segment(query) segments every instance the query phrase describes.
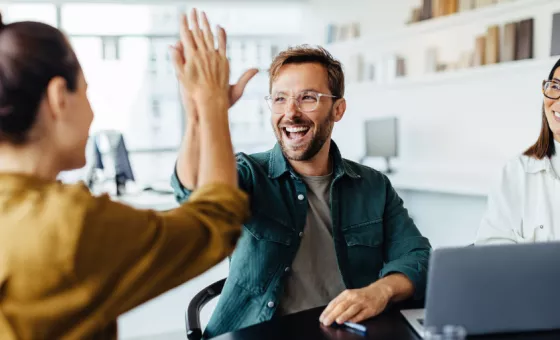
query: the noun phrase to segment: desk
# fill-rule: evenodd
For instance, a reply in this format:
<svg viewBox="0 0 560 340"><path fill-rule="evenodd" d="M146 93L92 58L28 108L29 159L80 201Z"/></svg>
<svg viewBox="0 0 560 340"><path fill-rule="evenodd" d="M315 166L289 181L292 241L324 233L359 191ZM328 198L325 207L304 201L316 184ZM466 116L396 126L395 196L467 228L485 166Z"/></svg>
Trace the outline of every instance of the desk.
<svg viewBox="0 0 560 340"><path fill-rule="evenodd" d="M367 336L352 333L345 330L322 326L318 320L323 307L302 312L284 317L213 338L213 340L326 340L398 340L417 340L422 339L410 328L398 309L390 310L373 319L363 322L368 330ZM504 340L508 339L525 340L555 340L560 339L560 331L554 332L512 335L499 335L478 337L474 339L493 340Z"/></svg>
<svg viewBox="0 0 560 340"><path fill-rule="evenodd" d="M178 207L179 205L176 201L174 194L161 194L148 191L140 193L124 195L125 196L113 196L112 198L117 201L119 201L132 206L138 209L152 209L161 211L164 210L169 210Z"/></svg>

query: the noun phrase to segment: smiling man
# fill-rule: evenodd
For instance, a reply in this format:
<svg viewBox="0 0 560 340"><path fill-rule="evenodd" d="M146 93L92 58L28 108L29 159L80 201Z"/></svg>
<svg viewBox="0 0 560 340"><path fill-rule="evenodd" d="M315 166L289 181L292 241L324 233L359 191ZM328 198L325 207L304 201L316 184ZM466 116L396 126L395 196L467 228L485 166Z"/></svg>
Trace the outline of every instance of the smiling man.
<svg viewBox="0 0 560 340"><path fill-rule="evenodd" d="M230 272L216 309L204 334L211 337L284 315L320 306L327 306L319 320L326 325L348 321L358 322L381 313L389 303L411 298L422 299L425 291L428 260L431 247L429 241L421 235L386 176L371 168L343 159L331 136L334 125L343 118L346 107L344 96L344 76L341 64L322 48L299 46L280 53L270 67L270 94L267 98L271 113L271 120L278 142L272 150L252 155L238 154L239 185L251 196L252 218L244 227L244 232L230 261ZM196 160L200 155L188 152L189 146L196 145L196 119L193 119L192 135L187 135L172 183L179 201L185 201L196 187ZM247 78L231 88L232 102L239 97Z"/></svg>

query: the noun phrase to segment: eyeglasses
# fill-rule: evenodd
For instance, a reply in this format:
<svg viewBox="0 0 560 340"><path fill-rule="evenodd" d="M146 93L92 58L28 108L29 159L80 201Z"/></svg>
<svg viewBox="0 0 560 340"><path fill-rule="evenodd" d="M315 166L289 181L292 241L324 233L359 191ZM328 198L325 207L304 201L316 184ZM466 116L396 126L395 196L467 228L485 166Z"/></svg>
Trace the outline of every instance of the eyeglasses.
<svg viewBox="0 0 560 340"><path fill-rule="evenodd" d="M560 83L550 80L544 80L543 82L542 89L544 96L550 99L557 100L555 99L560 99Z"/></svg>
<svg viewBox="0 0 560 340"><path fill-rule="evenodd" d="M294 98L297 108L302 112L312 112L318 108L321 97L338 98L340 97L336 96L327 94L320 93L313 91L303 91L295 96L290 96L284 93L279 93L264 97L266 100L270 109L274 113L280 113L285 112L286 107L288 104L290 98Z"/></svg>

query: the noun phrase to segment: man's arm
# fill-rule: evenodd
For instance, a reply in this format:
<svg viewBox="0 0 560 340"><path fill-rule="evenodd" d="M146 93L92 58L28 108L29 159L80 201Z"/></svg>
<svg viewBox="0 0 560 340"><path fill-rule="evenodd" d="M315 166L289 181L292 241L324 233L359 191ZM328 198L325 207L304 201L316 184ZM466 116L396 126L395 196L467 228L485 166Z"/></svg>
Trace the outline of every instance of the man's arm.
<svg viewBox="0 0 560 340"><path fill-rule="evenodd" d="M383 219L384 233L384 259L385 265L380 273L380 279L361 289L346 290L330 303L320 317L320 321L326 325L330 325L334 322L341 323L348 321L359 322L379 314L392 302L398 302L413 297L418 300L424 297L427 275L427 270L431 246L428 240L422 236L404 207L402 200L391 185L386 177L386 202Z"/></svg>
<svg viewBox="0 0 560 340"><path fill-rule="evenodd" d="M419 300L423 298L425 293L429 258L431 251L431 246L429 240L422 235L409 215L407 209L403 207L403 202L392 186L389 180L385 176L386 186L386 202L384 214L384 260L385 264L380 273L380 278L396 273L401 273L409 279L414 287L413 295L414 299Z"/></svg>
<svg viewBox="0 0 560 340"><path fill-rule="evenodd" d="M200 153L199 121L197 112L193 102L191 94L181 89L181 100L187 117L185 133L178 155L175 172L172 178L172 186L176 192L177 200L181 202L187 199L192 191L198 187L198 180ZM233 106L241 97L247 84L259 71L253 68L248 70L242 75L237 83L229 87L229 107ZM186 61L184 55L183 44L179 41L176 45L171 47L170 51L176 74L179 80L184 76L184 65Z"/></svg>

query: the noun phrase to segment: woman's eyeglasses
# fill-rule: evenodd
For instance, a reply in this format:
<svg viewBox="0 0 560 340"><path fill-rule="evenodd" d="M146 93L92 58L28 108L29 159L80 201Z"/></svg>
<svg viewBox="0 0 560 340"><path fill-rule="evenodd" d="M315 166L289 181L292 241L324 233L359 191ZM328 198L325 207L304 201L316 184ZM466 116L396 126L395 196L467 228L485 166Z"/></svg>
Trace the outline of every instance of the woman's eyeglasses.
<svg viewBox="0 0 560 340"><path fill-rule="evenodd" d="M550 99L556 100L560 98L560 83L556 81L552 80L544 80L543 82L542 89L544 96Z"/></svg>

